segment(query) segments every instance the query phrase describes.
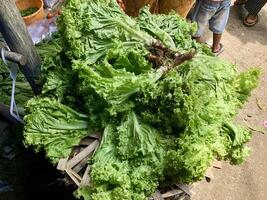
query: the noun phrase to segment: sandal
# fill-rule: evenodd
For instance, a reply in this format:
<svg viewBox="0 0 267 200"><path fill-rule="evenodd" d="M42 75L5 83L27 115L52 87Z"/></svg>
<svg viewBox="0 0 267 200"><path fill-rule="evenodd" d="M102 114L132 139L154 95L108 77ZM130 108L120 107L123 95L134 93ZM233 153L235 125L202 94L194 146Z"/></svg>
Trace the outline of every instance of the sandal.
<svg viewBox="0 0 267 200"><path fill-rule="evenodd" d="M234 3L234 5L239 6L243 5L247 3L247 0L236 0Z"/></svg>
<svg viewBox="0 0 267 200"><path fill-rule="evenodd" d="M256 20L250 23L247 21L247 18L251 15L247 15L247 16L243 21L243 25L247 27L252 27L256 25L258 23L259 19L258 15L256 15Z"/></svg>
<svg viewBox="0 0 267 200"><path fill-rule="evenodd" d="M220 48L215 52L212 53L216 56L217 56L221 54L224 50L224 45L220 43Z"/></svg>

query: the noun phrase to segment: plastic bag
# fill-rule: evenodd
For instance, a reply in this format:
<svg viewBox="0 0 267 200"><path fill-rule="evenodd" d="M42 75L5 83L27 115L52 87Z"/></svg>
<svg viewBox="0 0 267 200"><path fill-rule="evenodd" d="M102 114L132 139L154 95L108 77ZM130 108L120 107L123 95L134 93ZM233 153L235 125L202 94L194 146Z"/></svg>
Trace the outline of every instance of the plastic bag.
<svg viewBox="0 0 267 200"><path fill-rule="evenodd" d="M46 8L51 8L61 0L45 0L43 1Z"/></svg>
<svg viewBox="0 0 267 200"><path fill-rule="evenodd" d="M34 44L36 44L40 42L44 39L49 37L52 36L53 33L57 31L57 27L56 22L57 17L54 17L50 19L45 19L37 22L27 27L30 35Z"/></svg>

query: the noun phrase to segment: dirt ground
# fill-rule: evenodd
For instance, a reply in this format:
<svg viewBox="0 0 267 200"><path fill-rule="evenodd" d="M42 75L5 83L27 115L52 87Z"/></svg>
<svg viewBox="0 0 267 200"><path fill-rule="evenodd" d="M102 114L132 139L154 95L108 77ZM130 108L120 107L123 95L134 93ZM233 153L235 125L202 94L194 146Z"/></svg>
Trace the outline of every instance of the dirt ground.
<svg viewBox="0 0 267 200"><path fill-rule="evenodd" d="M263 127L264 120L267 120L267 4L260 14L260 21L254 28L247 28L242 25L241 19L245 14L244 8L232 6L229 22L227 29L223 36L223 43L225 46L225 51L219 56L237 64L240 71L247 69L253 66L258 66L262 68L262 75L260 85L254 92L249 101L241 111L236 120L240 123L248 126L258 131L253 131L253 138L249 145L252 151L250 156L244 164L240 166L231 166L229 163L223 162L221 170L213 169L214 177L210 183L203 181L196 184L193 190L193 200L267 200L267 128ZM260 132L265 132L265 135Z"/></svg>

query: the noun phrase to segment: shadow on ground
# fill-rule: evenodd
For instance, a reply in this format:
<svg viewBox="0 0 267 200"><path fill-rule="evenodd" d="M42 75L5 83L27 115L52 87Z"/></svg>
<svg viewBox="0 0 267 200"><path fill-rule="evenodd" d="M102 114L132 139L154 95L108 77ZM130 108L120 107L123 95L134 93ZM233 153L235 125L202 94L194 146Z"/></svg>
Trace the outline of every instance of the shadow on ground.
<svg viewBox="0 0 267 200"><path fill-rule="evenodd" d="M242 22L242 20L246 17L247 13L246 9L242 6L232 6L231 8L230 17L228 23L228 25L226 29L230 35L234 36L240 40L243 44L250 43L255 43L257 42L263 45L267 45L267 13L266 9L263 9L259 14L259 22L253 27L245 27Z"/></svg>

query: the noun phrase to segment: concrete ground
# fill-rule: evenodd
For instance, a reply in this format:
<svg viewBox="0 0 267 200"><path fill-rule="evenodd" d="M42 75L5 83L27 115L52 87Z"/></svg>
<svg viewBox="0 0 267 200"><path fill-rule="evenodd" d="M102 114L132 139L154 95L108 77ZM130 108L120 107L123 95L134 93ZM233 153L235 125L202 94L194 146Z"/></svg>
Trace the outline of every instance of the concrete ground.
<svg viewBox="0 0 267 200"><path fill-rule="evenodd" d="M222 162L222 170L213 169L214 177L210 183L203 181L196 184L193 190L194 194L192 200L267 200L267 136L262 133L263 132L267 133L267 128L263 127L264 120L267 120L267 4L260 14L260 21L254 28L247 28L242 25L241 17L245 14L243 8L232 7L229 21L227 29L223 36L223 43L225 46L225 51L219 56L233 63L237 64L240 71L247 69L253 66L258 66L262 68L262 75L260 85L254 92L248 103L245 106L240 112L237 118L238 123L248 126L257 131L253 131L253 138L249 145L252 151L250 156L245 163L240 166L232 166L226 162Z"/></svg>

